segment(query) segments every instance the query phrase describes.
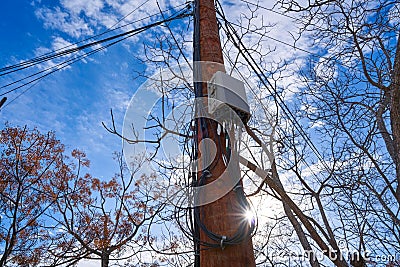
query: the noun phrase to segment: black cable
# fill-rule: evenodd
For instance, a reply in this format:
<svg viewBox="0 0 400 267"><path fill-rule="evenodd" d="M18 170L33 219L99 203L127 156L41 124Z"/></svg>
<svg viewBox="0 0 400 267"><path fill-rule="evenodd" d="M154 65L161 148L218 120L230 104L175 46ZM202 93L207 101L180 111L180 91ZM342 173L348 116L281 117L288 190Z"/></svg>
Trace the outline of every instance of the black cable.
<svg viewBox="0 0 400 267"><path fill-rule="evenodd" d="M192 14L184 12L179 13L179 14L157 22L121 34L98 41L93 42L97 44L120 38L120 39L110 43L106 45L91 51L85 54L75 58L69 59L55 66L31 75L27 78L33 77L41 73L51 70L53 70L41 76L21 85L11 89L4 93L0 94L1 97L20 88L28 85L43 78L72 64L88 56L103 50L109 47L126 39L149 29L167 22L186 17L190 16ZM17 82L13 82L0 88L4 88L16 83ZM79 50L81 50L88 47L94 45L88 44L81 47L85 47ZM20 80L21 81L27 79L26 77Z"/></svg>
<svg viewBox="0 0 400 267"><path fill-rule="evenodd" d="M179 228L185 236L194 242L195 260L195 264L199 263L198 256L200 252L200 245L204 247L201 249L210 248L217 248L221 247L221 239L223 246L229 245L238 244L251 237L254 232L255 226L255 221L250 224L245 220L239 226L235 234L230 237L226 237L209 231L201 221L200 214L200 208L198 207L190 208L192 207L187 207L183 204L186 199L182 196L176 203L174 216ZM236 186L234 190L240 206L243 211L248 210L250 206L245 197L241 186ZM191 152L189 149L190 165L188 166L193 166L193 161L196 153L195 146L197 142L194 141L197 139L185 139L185 146L192 146ZM210 172L204 171L199 178L195 178L196 172L192 171L190 175L197 186L205 185L208 173ZM200 230L206 233L214 243L210 242L204 242L204 240L200 240ZM187 127L187 130L197 131L192 128L192 122L190 122L190 127ZM181 217L186 218L185 222L181 221Z"/></svg>
<svg viewBox="0 0 400 267"><path fill-rule="evenodd" d="M193 58L194 64L193 68L194 72L194 78L202 71L197 69L201 67L199 63L201 59L200 56L200 23L199 19L200 17L199 0L194 0L194 19L193 42ZM193 236L195 256L194 267L199 267L200 265L200 228L196 216L197 209L196 207L191 210L191 216L193 216L194 230ZM198 145L199 133L199 127L203 127L202 119L195 119L194 128L194 138L193 146L195 155L192 155L193 159L191 160L198 160L198 153L199 149ZM194 87L195 99L203 96L202 91L202 83L198 82L194 82ZM197 172L193 170L192 175L193 183L192 181L193 186L197 186L198 182ZM199 112L197 104L195 110L196 115Z"/></svg>
<svg viewBox="0 0 400 267"><path fill-rule="evenodd" d="M105 42L121 37L121 36L131 34L129 33L138 29L130 31L97 41L80 46L68 49L67 48L81 43L90 40L92 40L105 34L111 32L115 31L122 28L144 20L156 16L160 14L157 13L118 27L114 29L110 29L104 32L67 46L50 52L34 58L29 60L27 60L17 64L0 68L0 77L10 73L20 70L25 69L46 61L80 51L80 50ZM184 4L178 6L165 10L168 11L182 6L186 4Z"/></svg>
<svg viewBox="0 0 400 267"><path fill-rule="evenodd" d="M190 64L188 59L180 46L173 32L167 22L166 25L166 26L178 49L180 53L184 58L186 62L189 67L192 71L192 67L191 64ZM157 5L160 11L161 16L162 14L163 19L165 19L164 14L159 5L158 1L157 0ZM187 7L190 8L190 6Z"/></svg>
<svg viewBox="0 0 400 267"><path fill-rule="evenodd" d="M224 236L213 232L208 229L202 222L200 213L201 207L195 207L194 210L195 222L198 226L211 240L215 241L215 243L206 242L202 240L197 241L203 246L215 248L222 247L222 248L226 245L232 245L239 244L247 240L255 233L254 231L256 228L255 222L252 222L249 226L247 220L243 220L239 225L235 233L231 236ZM236 186L235 185L234 191L240 207L243 212L249 209L250 206L247 201L244 194L241 184L240 180ZM201 175L197 180L197 186L204 186L208 177L210 173L209 171L203 171Z"/></svg>
<svg viewBox="0 0 400 267"><path fill-rule="evenodd" d="M67 67L78 61L79 61L88 56L98 52L107 48L117 43L134 35L136 34L133 34L119 40L106 45L106 46L101 47L91 51L85 54L75 58L69 59L57 65L40 72L34 74L29 76L29 78L37 75L46 71L51 70L50 72L46 73L43 75L19 86L9 90L7 92L0 94L0 96L2 96L12 92L18 89L33 83L42 79L53 73L54 73ZM7 85L2 87L0 88L3 88L9 86ZM10 84L15 84L15 82L14 82ZM140 31L141 32L136 32L138 33L142 32ZM25 79L20 79L22 80L26 79L24 78Z"/></svg>
<svg viewBox="0 0 400 267"><path fill-rule="evenodd" d="M346 68L354 68L351 66L349 66L342 62L338 59L337 58L324 56L296 46L278 39L251 29L244 27L241 25L233 22L229 22L230 24L245 30L252 33L256 34L284 45L300 51L304 52L317 58L324 59L328 61L333 61L339 65ZM287 16L286 14L275 11L273 9L269 9L258 4L256 4L249 2L245 0L239 0L241 1L269 11L285 16L289 18L296 19L295 17ZM224 16L222 9L222 7L219 1L216 1L219 5L223 15ZM318 63L319 62L312 59L313 61ZM383 26L387 27L387 24ZM395 29L393 28L393 30L397 30Z"/></svg>
<svg viewBox="0 0 400 267"><path fill-rule="evenodd" d="M0 110L2 106L3 106L7 99L7 97L3 97L0 102Z"/></svg>
<svg viewBox="0 0 400 267"><path fill-rule="evenodd" d="M48 68L30 75L26 77L20 79L0 87L0 89L8 87L14 84L18 83L22 81L33 77L37 75L48 71L52 69L54 67L49 67L51 68ZM141 32L143 29L147 29L158 25L151 24L150 25L144 26L134 30L130 31L131 32L127 35L134 36L129 34L136 33L136 31L137 31ZM74 48L78 50L73 52L77 52L86 48L90 46L96 45L99 43L95 42L90 44L88 44L80 47L84 47L82 49L76 48ZM114 37L110 37L110 38L115 39L125 35L125 34L121 35L120 35L115 38ZM97 42L106 42L110 40L103 41L101 40ZM0 76L1 76L6 74L11 72L7 72L8 73L0 74ZM21 69L17 69L13 71L10 71L13 72ZM48 60L44 60L40 62L39 63L46 61ZM31 66L27 66L23 68L27 68ZM165 19L163 15L164 20L168 20L169 19ZM63 51L59 53L63 53L65 51ZM64 55L65 54L61 55L64 56Z"/></svg>
<svg viewBox="0 0 400 267"><path fill-rule="evenodd" d="M195 0L194 11L194 21L193 42L193 53L194 69L195 73L194 74L194 79L200 72L201 74L201 69L197 69L197 68L201 68L200 59L201 61L200 54L200 22L199 20L200 16L200 12L198 4L198 0L196 2ZM194 82L195 97L197 98L203 96L202 89L202 83L200 82Z"/></svg>
<svg viewBox="0 0 400 267"><path fill-rule="evenodd" d="M240 71L234 64L228 53L224 53L225 56L228 60L232 66L232 68L236 69L237 72L241 78L247 85L248 87L256 98L261 106L266 110L266 108L264 104L262 102L260 98L259 99L256 93L251 86L247 80ZM305 159L301 159L302 161L310 171L314 177L318 180L318 176L317 175L306 160ZM298 152L296 147L293 148ZM284 142L284 141L285 140L281 141Z"/></svg>
<svg viewBox="0 0 400 267"><path fill-rule="evenodd" d="M30 86L28 87L23 91L7 103L3 108L5 108L9 105L13 103L15 101L20 97L23 95L38 83L44 78L44 77L38 80L38 81L34 83Z"/></svg>
<svg viewBox="0 0 400 267"><path fill-rule="evenodd" d="M233 28L224 16L219 13L222 17L225 22L226 29L224 29L228 37L239 51L239 52L250 66L255 73L258 77L260 81L271 94L274 98L276 103L280 106L284 113L291 122L310 148L318 158L325 169L329 172L331 172L329 166L328 166L312 141L305 132L286 105L277 93L274 87L270 83L262 70L255 61L250 53L243 44ZM332 171L331 176L334 180L340 184L340 178ZM346 191L345 194L349 196L350 193ZM232 37L236 36L237 40ZM231 31L228 31L230 27ZM273 89L272 93L270 89ZM312 169L309 167L310 171ZM308 163L304 161L306 164Z"/></svg>
<svg viewBox="0 0 400 267"><path fill-rule="evenodd" d="M250 53L244 45L231 24L220 11L216 10L225 22L225 32L235 46L239 51L239 52L250 66L256 74L261 82L271 94L289 120L291 121L296 129L300 134L327 170L330 170L323 158L314 144L310 138L308 137L295 117L283 100L281 96L277 93L274 87L267 78L264 73ZM237 39L236 41L234 37Z"/></svg>
<svg viewBox="0 0 400 267"><path fill-rule="evenodd" d="M262 70L255 61L252 56L244 45L239 38L231 25L230 26L233 32L233 33L229 32L228 28L229 22L222 14L226 27L226 33L238 50L240 54L244 57L246 61L250 66L256 74L261 82L274 98L276 103L280 106L284 113L291 122L313 152L317 157L325 169L330 173L330 169L329 167L321 155L312 141L307 135L285 103L284 103L279 94L276 93L275 89L269 81ZM337 177L335 173L332 173L332 178L340 184L340 178ZM315 177L317 177L316 175L306 161L304 160L305 163L312 172ZM235 35L238 41L233 40L233 35ZM251 61L245 55L247 54ZM217 13L218 11L221 16L221 14L217 9ZM272 88L273 92L269 89ZM243 48L242 50L241 45ZM243 51L244 50L246 54Z"/></svg>

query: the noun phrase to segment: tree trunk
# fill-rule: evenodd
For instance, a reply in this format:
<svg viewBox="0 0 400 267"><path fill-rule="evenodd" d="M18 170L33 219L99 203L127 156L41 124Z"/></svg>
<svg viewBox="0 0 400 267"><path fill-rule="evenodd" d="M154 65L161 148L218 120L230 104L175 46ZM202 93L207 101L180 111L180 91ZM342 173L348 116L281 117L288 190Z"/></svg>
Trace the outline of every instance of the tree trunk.
<svg viewBox="0 0 400 267"><path fill-rule="evenodd" d="M400 37L399 35L396 51L392 75L392 83L390 88L391 92L390 115L392 132L393 136L393 141L395 153L395 157L393 160L395 164L396 170L397 185L396 196L398 202L400 203Z"/></svg>
<svg viewBox="0 0 400 267"><path fill-rule="evenodd" d="M109 259L110 253L104 251L102 252L101 261L101 267L108 267L109 265Z"/></svg>

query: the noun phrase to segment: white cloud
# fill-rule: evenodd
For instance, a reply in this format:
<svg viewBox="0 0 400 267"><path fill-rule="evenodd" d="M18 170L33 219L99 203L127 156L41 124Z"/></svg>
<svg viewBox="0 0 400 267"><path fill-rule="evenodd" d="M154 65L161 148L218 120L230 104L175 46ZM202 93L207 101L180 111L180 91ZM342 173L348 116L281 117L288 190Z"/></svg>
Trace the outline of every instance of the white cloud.
<svg viewBox="0 0 400 267"><path fill-rule="evenodd" d="M58 50L63 49L67 47L68 47L68 49L72 48L76 48L77 46L77 45L70 42L66 40L61 37L55 37L53 40L52 46L53 50Z"/></svg>
<svg viewBox="0 0 400 267"><path fill-rule="evenodd" d="M101 9L105 6L102 0L92 0L88 1L76 0L61 0L60 2L63 7L73 14L77 14L78 15L82 12L84 12L87 16L91 17L92 16L96 16L100 13Z"/></svg>
<svg viewBox="0 0 400 267"><path fill-rule="evenodd" d="M127 93L127 90L120 90L112 88L107 88L108 101L109 105L120 112L124 112L127 108L129 104L131 96L131 95Z"/></svg>
<svg viewBox="0 0 400 267"><path fill-rule="evenodd" d="M64 11L59 7L55 7L54 9L50 9L45 7L46 8L40 8L36 10L35 15L40 19L44 21L45 28L56 29L66 33L73 37L78 38L82 36L91 35L93 34L93 30L91 28L84 20L78 16L74 16Z"/></svg>
<svg viewBox="0 0 400 267"><path fill-rule="evenodd" d="M61 37L53 37L52 43L51 45L51 49L46 47L38 47L35 51L35 56L39 57L51 52L56 51L60 52L59 51L67 49L75 48L78 46L77 45L70 42ZM56 59L47 61L43 63L38 65L37 67L41 70L53 68L60 68L64 66L63 70L71 68L69 65L58 65L60 64L71 57L71 55L65 55Z"/></svg>
<svg viewBox="0 0 400 267"><path fill-rule="evenodd" d="M38 7L35 13L38 18L44 21L44 27L51 29L55 29L67 34L75 38L86 37L94 34L98 29L103 27L108 29L115 25L119 19L124 18L120 25L135 21L139 19L158 12L159 11L155 1L139 1L135 0L125 1L95 0L60 0L59 5L52 8L46 7L39 1L34 2L33 5ZM163 9L166 7L166 1L160 1L160 8ZM146 19L139 24L142 25L148 23L149 19ZM134 26L123 28L127 31Z"/></svg>

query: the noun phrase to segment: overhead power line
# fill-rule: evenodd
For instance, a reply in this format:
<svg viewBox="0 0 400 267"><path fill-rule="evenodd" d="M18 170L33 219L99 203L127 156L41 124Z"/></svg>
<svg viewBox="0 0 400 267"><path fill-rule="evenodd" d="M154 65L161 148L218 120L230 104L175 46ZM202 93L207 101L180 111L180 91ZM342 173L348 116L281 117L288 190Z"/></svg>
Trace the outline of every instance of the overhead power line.
<svg viewBox="0 0 400 267"><path fill-rule="evenodd" d="M7 73L1 73L1 72L17 68L25 65L25 67L20 69L28 68L36 65L42 62L35 62L40 58L44 58L44 57L53 55L58 52L65 51L71 47L76 48L77 45L91 40L95 40L97 38L106 34L123 28L142 21L159 15L159 12L142 18L120 26L115 28L114 27L140 8L145 4L149 2L149 0L147 0L144 2L115 23L115 24L105 31L99 34L89 37L77 42L68 45L41 55L38 57L28 60L22 62L18 64L13 65L0 68L0 77L15 71L11 71ZM172 7L164 11L164 12L184 6L186 4L182 4L174 7ZM31 77L29 76L16 82L18 82ZM28 63L35 63L31 65L32 66L26 66ZM6 87L8 86L3 86Z"/></svg>
<svg viewBox="0 0 400 267"><path fill-rule="evenodd" d="M312 151L318 159L323 167L329 174L329 176L335 180L340 185L340 178L335 174L334 170L330 168L319 151L314 143L311 139L307 134L298 120L291 111L275 88L270 82L266 76L264 71L255 60L250 52L243 43L237 32L230 22L226 18L222 11L217 11L222 18L225 24L225 27L222 27L229 39L238 50L240 55L244 58L251 68L255 73L260 81L265 87L274 99L283 112L283 113L287 118L306 143L306 144ZM304 159L302 160L309 169L314 176L317 177L310 165ZM394 190L391 188L389 189L395 194ZM346 65L340 64L344 67ZM296 152L298 150L295 148Z"/></svg>
<svg viewBox="0 0 400 267"><path fill-rule="evenodd" d="M109 30L113 30L113 28L128 17L135 12L140 8L149 2L151 0L147 0L145 1L141 4L139 5L126 15L120 19L113 25L109 28Z"/></svg>
<svg viewBox="0 0 400 267"><path fill-rule="evenodd" d="M0 87L0 89L3 88L8 87L29 78L32 78L40 74L44 74L23 84L13 88L1 94L0 96L3 96L20 88L31 84L55 72L65 68L76 62L81 60L86 57L103 50L130 37L131 37L156 26L179 19L190 16L191 14L186 7L183 11L181 11L174 15L160 21L123 33L119 34L106 38L87 44L71 49L63 50L59 52L54 55L49 55L50 59L47 59L47 57L40 57L35 60L35 64L39 64L39 61L42 62L58 57L64 56L66 54L74 53L85 49L89 47L112 41L114 41L106 45L74 58L69 59L57 65L38 72L19 80ZM31 61L25 61L29 63Z"/></svg>
<svg viewBox="0 0 400 267"><path fill-rule="evenodd" d="M172 21L181 18L189 16L189 14L183 11L182 13L142 27L135 29L119 34L96 41L79 46L68 49L65 49L58 52L37 57L33 59L29 60L10 66L5 67L0 69L0 76L3 76L10 73L27 68L40 63L47 61L70 54L101 44L129 35L132 36L136 33L141 31L146 30L164 23Z"/></svg>
<svg viewBox="0 0 400 267"><path fill-rule="evenodd" d="M232 42L257 76L261 82L269 92L281 109L288 119L306 142L313 152L317 157L326 170L330 171L330 169L315 145L306 133L289 108L285 103L282 97L277 93L275 88L268 79L262 69L245 46L236 32L234 27L232 25L226 18L222 12L217 10L217 11L224 21L225 27L223 27L228 37Z"/></svg>
<svg viewBox="0 0 400 267"><path fill-rule="evenodd" d="M0 108L3 106L7 99L7 97L3 97L0 101Z"/></svg>

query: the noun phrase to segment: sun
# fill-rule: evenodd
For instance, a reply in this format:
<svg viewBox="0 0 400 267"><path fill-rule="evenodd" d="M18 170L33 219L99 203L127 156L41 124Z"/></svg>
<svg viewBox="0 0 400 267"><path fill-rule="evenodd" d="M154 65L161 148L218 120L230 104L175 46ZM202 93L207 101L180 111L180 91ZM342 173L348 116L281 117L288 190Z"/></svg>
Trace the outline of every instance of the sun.
<svg viewBox="0 0 400 267"><path fill-rule="evenodd" d="M254 223L255 217L253 212L249 209L248 209L244 212L244 216L245 220L247 220L249 224L250 224Z"/></svg>

